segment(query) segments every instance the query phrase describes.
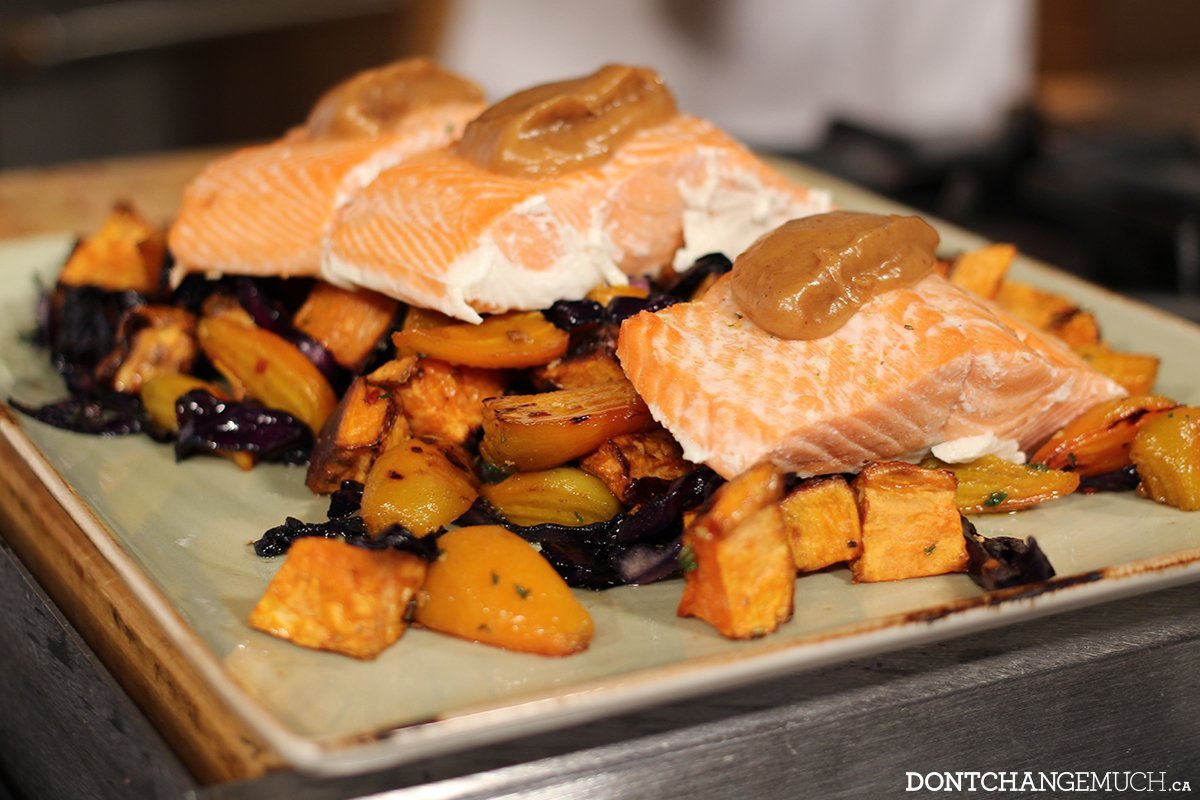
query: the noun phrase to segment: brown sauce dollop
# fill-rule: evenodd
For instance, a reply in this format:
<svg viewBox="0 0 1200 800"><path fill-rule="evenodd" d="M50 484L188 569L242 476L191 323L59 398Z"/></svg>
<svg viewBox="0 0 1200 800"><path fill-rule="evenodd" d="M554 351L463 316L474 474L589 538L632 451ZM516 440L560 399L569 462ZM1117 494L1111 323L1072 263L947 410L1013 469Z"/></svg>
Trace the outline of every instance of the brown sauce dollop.
<svg viewBox="0 0 1200 800"><path fill-rule="evenodd" d="M649 69L609 64L587 77L536 86L515 94L493 106L469 124L456 147L459 154L478 165L503 174L527 177L549 176L602 163L620 143L638 131L665 121L676 113L675 100L658 74Z"/></svg>
<svg viewBox="0 0 1200 800"><path fill-rule="evenodd" d="M764 330L785 339L817 339L837 331L865 302L886 291L913 285L933 269L939 237L936 231L919 217L837 211L793 220L762 236L735 260L731 280L733 298L748 318Z"/></svg>
<svg viewBox="0 0 1200 800"><path fill-rule="evenodd" d="M484 102L483 91L472 82L445 70L428 58L411 58L362 72L327 91L314 107L305 126L313 138L341 138L374 136L383 132L407 115L418 109L451 102Z"/></svg>

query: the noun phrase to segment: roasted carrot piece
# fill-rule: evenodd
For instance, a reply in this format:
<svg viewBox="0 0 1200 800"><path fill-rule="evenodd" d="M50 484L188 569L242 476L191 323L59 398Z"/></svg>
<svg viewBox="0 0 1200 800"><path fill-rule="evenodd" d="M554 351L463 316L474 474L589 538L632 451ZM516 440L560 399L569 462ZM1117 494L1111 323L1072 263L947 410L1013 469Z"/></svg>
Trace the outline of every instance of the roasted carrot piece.
<svg viewBox="0 0 1200 800"><path fill-rule="evenodd" d="M1033 454L1029 461L1056 469L1063 469L1076 472L1082 476L1098 475L1121 469L1130 464L1129 452L1138 430L1153 418L1177 406L1177 402L1161 396L1141 395L1112 400L1099 404L1083 414L1057 432Z"/></svg>
<svg viewBox="0 0 1200 800"><path fill-rule="evenodd" d="M736 477L716 492L707 509L690 523L683 534L683 550L680 560L684 570L685 586L677 611L680 616L693 616L705 620L728 638L760 637L775 630L792 616L795 570L779 505L783 484L783 475L774 465L759 464Z"/></svg>
<svg viewBox="0 0 1200 800"><path fill-rule="evenodd" d="M853 481L862 529L862 555L850 564L855 582L891 581L965 571L969 560L959 512L955 503L956 480L952 472L926 468L903 462L870 462Z"/></svg>
<svg viewBox="0 0 1200 800"><path fill-rule="evenodd" d="M250 616L251 627L306 647L336 652L362 659L372 659L401 637L407 626L410 608L426 576L427 562L414 555L389 549L375 550L354 546L338 540L310 537L294 541L285 560Z"/></svg>
<svg viewBox="0 0 1200 800"><path fill-rule="evenodd" d="M378 293L364 289L347 290L322 282L317 282L304 303L296 313L293 321L296 328L307 334L327 348L340 365L354 371L360 368L379 341L390 328L397 312L398 302Z"/></svg>
<svg viewBox="0 0 1200 800"><path fill-rule="evenodd" d="M421 354L459 365L499 369L532 367L548 363L564 354L569 343L569 335L546 320L540 312L516 312L489 317L477 325L463 323L439 327L405 329L392 335L398 355Z"/></svg>
<svg viewBox="0 0 1200 800"><path fill-rule="evenodd" d="M646 298L649 293L648 289L631 285L601 285L593 288L586 294L586 299L592 300L603 306L607 306L609 302L618 297L627 297Z"/></svg>
<svg viewBox="0 0 1200 800"><path fill-rule="evenodd" d="M1123 387L1131 395L1145 395L1151 392L1156 382L1160 359L1152 355L1114 351L1103 343L1090 343L1075 347L1075 351L1096 370L1107 376Z"/></svg>
<svg viewBox="0 0 1200 800"><path fill-rule="evenodd" d="M949 277L951 282L960 287L988 299L995 298L1016 255L1016 248L1010 244L992 244L982 248L964 253L954 260L949 269Z"/></svg>
<svg viewBox="0 0 1200 800"><path fill-rule="evenodd" d="M1071 299L1035 287L1022 282L1005 280L994 298L996 303L1010 313L1040 329L1045 330L1068 319L1080 310Z"/></svg>
<svg viewBox="0 0 1200 800"><path fill-rule="evenodd" d="M655 426L649 410L628 381L623 379L584 388L568 389L531 395L512 395L484 400L483 431L480 453L486 461L503 469L529 471L551 468L593 451L615 436L647 430Z"/></svg>

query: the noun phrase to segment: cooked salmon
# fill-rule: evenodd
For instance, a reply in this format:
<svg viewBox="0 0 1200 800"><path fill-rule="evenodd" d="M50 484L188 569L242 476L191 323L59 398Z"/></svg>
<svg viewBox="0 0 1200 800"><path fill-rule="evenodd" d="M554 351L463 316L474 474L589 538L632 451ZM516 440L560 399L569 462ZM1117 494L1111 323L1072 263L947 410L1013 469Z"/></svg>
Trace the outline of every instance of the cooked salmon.
<svg viewBox="0 0 1200 800"><path fill-rule="evenodd" d="M323 275L332 282L361 286L468 321L480 321L479 312L545 308L556 300L579 298L599 283L625 284L629 275L654 275L667 265L689 265L697 256L718 251L734 256L761 234L791 218L829 210L829 195L791 183L709 122L676 113L666 120L633 133L602 163L547 176L510 175L481 165L450 148L416 157L384 172L342 209L332 236Z"/></svg>
<svg viewBox="0 0 1200 800"><path fill-rule="evenodd" d="M745 318L731 295L729 276L724 277L700 300L633 317L622 325L617 351L623 369L656 418L682 444L686 459L705 463L729 477L764 459L805 476L859 470L867 461L917 458L932 447L976 437L1011 442L1026 451L1097 402L1124 394L1120 387L1088 366L1068 348L933 274L910 288L888 291L869 301L836 332L815 340L788 340L774 337Z"/></svg>
<svg viewBox="0 0 1200 800"><path fill-rule="evenodd" d="M170 230L169 245L176 259L175 280L190 272L276 276L315 276L319 271L325 240L337 209L373 180L379 172L419 153L447 145L460 136L466 124L485 108L482 92L473 83L444 71L425 59L412 59L360 74L329 91L314 108L307 123L273 143L242 149L210 165L186 189L178 218Z"/></svg>

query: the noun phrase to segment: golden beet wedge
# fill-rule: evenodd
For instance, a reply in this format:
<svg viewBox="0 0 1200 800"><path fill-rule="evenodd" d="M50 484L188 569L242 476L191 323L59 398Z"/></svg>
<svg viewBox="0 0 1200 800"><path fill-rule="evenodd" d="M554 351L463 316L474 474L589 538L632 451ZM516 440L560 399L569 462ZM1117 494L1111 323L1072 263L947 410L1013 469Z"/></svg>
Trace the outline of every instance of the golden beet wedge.
<svg viewBox="0 0 1200 800"><path fill-rule="evenodd" d="M623 434L649 430L655 425L649 410L628 381L620 380L582 388L561 390L530 395L513 395L488 399L483 404L483 437L479 452L487 462L502 468L532 471L551 468L594 451L610 439Z"/></svg>
<svg viewBox="0 0 1200 800"><path fill-rule="evenodd" d="M551 523L569 526L579 526L609 520L621 511L621 504L600 479L577 468L560 467L548 470L513 474L499 483L481 486L480 493L508 522L523 526Z"/></svg>
<svg viewBox="0 0 1200 800"><path fill-rule="evenodd" d="M458 365L499 369L532 367L548 363L564 354L569 343L569 335L545 319L540 312L517 312L489 317L479 324L461 323L438 327L407 328L392 335L398 355L420 354Z"/></svg>
<svg viewBox="0 0 1200 800"><path fill-rule="evenodd" d="M960 464L949 464L930 458L921 465L934 469L942 469L952 472L957 478L955 501L962 514L1001 513L1025 509L1071 494L1079 487L1080 479L1078 473L1054 469L1038 464L1014 464L992 454L969 462Z"/></svg>
<svg viewBox="0 0 1200 800"><path fill-rule="evenodd" d="M477 497L476 482L464 458L450 447L428 438L409 438L378 455L367 476L362 497L361 514L371 534L379 534L392 524L399 524L416 535L423 536L451 523L465 512Z"/></svg>
<svg viewBox="0 0 1200 800"><path fill-rule="evenodd" d="M231 384L264 405L290 413L303 422L316 434L337 405L337 397L324 376L300 350L281 337L255 326L242 324L233 316L205 316L199 323L198 334L200 346L214 365Z"/></svg>
<svg viewBox="0 0 1200 800"><path fill-rule="evenodd" d="M1187 511L1200 510L1200 407L1179 407L1158 416L1143 425L1136 435L1131 452L1131 459L1141 479L1138 492L1157 501Z"/></svg>
<svg viewBox="0 0 1200 800"><path fill-rule="evenodd" d="M427 628L510 650L553 656L568 655L586 649L593 634L593 621L560 576L527 541L499 526L473 526L453 530L438 538L439 558L430 566L416 614L416 621Z"/></svg>

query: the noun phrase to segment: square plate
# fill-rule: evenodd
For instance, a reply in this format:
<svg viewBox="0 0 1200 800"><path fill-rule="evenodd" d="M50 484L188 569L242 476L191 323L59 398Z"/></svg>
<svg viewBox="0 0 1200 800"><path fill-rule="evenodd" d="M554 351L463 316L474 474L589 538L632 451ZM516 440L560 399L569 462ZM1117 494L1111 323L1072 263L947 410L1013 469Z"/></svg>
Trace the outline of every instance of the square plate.
<svg viewBox="0 0 1200 800"><path fill-rule="evenodd" d="M747 642L726 641L703 622L675 617L679 582L578 593L596 621L596 635L588 652L562 659L516 654L415 629L372 663L304 649L251 630L244 622L280 562L255 558L249 542L288 516L321 520L327 502L304 489L302 469L268 465L243 474L225 460L198 458L176 466L171 449L142 437L105 440L58 431L15 414L0 416L0 430L83 529L187 660L252 731L295 768L318 774L341 774L375 768L581 722L709 691L732 688L780 674L925 642L1200 579L1200 514L1191 515L1129 495L1073 496L1023 513L976 518L982 533L1037 537L1061 577L1046 586L984 595L965 574L854 586L843 568L798 578L795 617L771 637ZM1023 258L1013 267L1013 276L1068 295L1098 316L1107 341L1118 348L1162 356L1158 391L1183 402L1200 403L1199 328ZM64 393L44 354L22 342L19 334L32 328L35 275L52 282L71 244L67 236L0 243L0 342L0 396L42 403ZM800 182L831 188L842 207L881 211L905 210L819 173L781 163ZM945 252L978 247L983 240L939 223Z"/></svg>

